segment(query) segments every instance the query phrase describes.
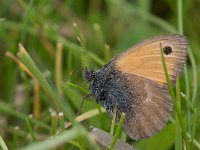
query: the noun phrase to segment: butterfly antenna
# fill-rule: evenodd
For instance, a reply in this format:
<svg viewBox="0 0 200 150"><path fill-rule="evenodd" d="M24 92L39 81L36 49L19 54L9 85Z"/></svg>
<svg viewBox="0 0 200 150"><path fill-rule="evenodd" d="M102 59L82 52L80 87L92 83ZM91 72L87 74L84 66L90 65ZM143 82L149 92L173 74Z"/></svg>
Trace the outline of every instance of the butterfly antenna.
<svg viewBox="0 0 200 150"><path fill-rule="evenodd" d="M93 66L91 62L91 59L90 59L88 51L86 49L86 42L84 38L82 37L84 36L81 36L80 32L76 23L73 23L73 27L74 27L77 38L77 39L81 45L81 50L82 48L83 53L87 58L90 68L93 68Z"/></svg>
<svg viewBox="0 0 200 150"><path fill-rule="evenodd" d="M86 95L85 95L82 100L78 111L76 115L76 117L79 115L83 106L83 104L86 98L90 97L92 95L90 94Z"/></svg>

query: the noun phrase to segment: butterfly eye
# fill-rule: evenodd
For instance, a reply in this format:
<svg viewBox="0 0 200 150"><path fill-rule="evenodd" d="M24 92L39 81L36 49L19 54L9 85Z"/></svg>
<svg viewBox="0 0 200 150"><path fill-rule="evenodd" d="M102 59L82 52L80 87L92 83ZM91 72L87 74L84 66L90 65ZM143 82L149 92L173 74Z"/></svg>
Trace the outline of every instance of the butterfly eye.
<svg viewBox="0 0 200 150"><path fill-rule="evenodd" d="M172 53L172 48L170 46L166 46L163 48L163 52L167 55L171 53Z"/></svg>

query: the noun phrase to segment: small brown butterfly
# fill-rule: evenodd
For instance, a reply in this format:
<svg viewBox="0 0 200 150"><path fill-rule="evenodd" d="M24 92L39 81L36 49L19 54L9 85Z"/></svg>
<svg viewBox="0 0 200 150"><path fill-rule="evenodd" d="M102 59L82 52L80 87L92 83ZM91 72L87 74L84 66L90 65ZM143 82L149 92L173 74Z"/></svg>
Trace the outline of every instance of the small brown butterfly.
<svg viewBox="0 0 200 150"><path fill-rule="evenodd" d="M139 43L114 58L100 70L98 71L87 69L84 70L83 75L86 80L90 82L90 86L91 96L95 98L97 103L101 103L108 113L112 116L115 106L117 109L117 115L116 119L119 120L123 111L125 114L125 119L123 127L127 133L132 139L137 140L149 137L160 131L166 124L173 108L172 100L169 94L164 70L161 56L160 45L161 43L168 71L169 77L173 85L175 84L176 76L181 74L183 69L183 65L186 61L188 44L186 38L181 35L160 35L162 36L157 36Z"/></svg>

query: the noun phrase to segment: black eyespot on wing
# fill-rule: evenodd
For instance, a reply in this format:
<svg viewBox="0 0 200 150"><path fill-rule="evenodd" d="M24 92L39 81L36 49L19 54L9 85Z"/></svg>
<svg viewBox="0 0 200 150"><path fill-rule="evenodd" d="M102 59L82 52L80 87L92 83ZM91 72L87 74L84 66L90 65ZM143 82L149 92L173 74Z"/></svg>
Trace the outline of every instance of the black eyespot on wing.
<svg viewBox="0 0 200 150"><path fill-rule="evenodd" d="M168 55L172 53L172 48L170 46L166 46L163 48L163 52L167 55Z"/></svg>

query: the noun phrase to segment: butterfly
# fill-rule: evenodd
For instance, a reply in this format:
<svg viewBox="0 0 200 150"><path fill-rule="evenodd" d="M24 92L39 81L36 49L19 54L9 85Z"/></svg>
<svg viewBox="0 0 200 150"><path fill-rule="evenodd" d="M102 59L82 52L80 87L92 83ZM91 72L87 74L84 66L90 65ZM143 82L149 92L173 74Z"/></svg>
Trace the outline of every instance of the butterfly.
<svg viewBox="0 0 200 150"><path fill-rule="evenodd" d="M143 41L123 52L119 55L115 57L100 70L86 69L83 72L83 76L90 84L89 89L93 98L104 107L110 116L112 116L116 107L116 119L118 122L123 111L125 114L125 119L123 125L123 127L126 132L132 139L137 140L147 138L159 132L166 124L170 115L170 113L173 109L173 103L169 93L165 73L163 66L161 54L161 49L163 52L170 80L173 86L176 80L176 76L180 76L183 69L183 65L186 61L187 55L188 43L186 37L181 35L174 34L170 35L161 35Z"/></svg>

